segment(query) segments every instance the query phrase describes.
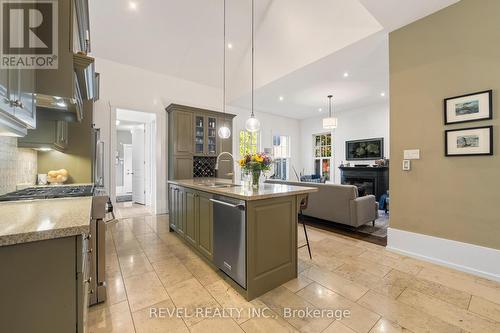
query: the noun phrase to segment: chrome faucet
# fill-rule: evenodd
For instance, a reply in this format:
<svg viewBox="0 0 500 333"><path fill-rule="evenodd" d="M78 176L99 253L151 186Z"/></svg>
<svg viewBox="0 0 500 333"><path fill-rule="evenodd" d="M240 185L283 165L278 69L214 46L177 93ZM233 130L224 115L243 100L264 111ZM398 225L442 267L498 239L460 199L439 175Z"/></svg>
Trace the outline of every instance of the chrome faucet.
<svg viewBox="0 0 500 333"><path fill-rule="evenodd" d="M225 174L232 177L232 181L234 181L234 164L235 162L234 157L231 153L227 152L221 152L217 157L215 167L215 171L218 171L219 167L219 161L220 157L224 155L228 155L231 157L232 165L232 173Z"/></svg>

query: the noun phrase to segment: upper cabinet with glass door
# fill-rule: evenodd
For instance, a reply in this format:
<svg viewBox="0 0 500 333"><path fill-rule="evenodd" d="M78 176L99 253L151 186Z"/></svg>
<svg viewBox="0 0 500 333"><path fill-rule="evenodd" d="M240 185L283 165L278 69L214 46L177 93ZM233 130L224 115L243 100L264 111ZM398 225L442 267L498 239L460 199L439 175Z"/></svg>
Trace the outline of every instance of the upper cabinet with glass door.
<svg viewBox="0 0 500 333"><path fill-rule="evenodd" d="M196 155L201 155L205 153L205 117L203 116L198 115L196 116L195 117L195 146L194 151Z"/></svg>
<svg viewBox="0 0 500 333"><path fill-rule="evenodd" d="M217 118L213 117L207 117L208 128L207 137L207 154L210 155L217 155Z"/></svg>

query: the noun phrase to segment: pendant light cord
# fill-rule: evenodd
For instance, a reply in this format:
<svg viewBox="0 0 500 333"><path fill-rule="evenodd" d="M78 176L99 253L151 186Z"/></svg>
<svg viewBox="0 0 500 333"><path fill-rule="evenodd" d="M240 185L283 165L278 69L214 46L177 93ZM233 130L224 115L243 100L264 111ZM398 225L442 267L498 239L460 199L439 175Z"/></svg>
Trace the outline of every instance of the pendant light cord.
<svg viewBox="0 0 500 333"><path fill-rule="evenodd" d="M254 117L254 0L252 0L251 3L252 7L251 24L251 71L252 69L251 76L251 83L252 87L251 96L251 108L252 112L251 113L251 117Z"/></svg>
<svg viewBox="0 0 500 333"><path fill-rule="evenodd" d="M331 100L333 96L331 95L327 96L329 99L329 118L333 117L332 116L332 102Z"/></svg>
<svg viewBox="0 0 500 333"><path fill-rule="evenodd" d="M226 110L226 0L224 0L223 3L223 23L224 21L223 28L223 45L223 97L223 110L224 118L223 116L224 122L224 127L226 124L226 116L225 112Z"/></svg>

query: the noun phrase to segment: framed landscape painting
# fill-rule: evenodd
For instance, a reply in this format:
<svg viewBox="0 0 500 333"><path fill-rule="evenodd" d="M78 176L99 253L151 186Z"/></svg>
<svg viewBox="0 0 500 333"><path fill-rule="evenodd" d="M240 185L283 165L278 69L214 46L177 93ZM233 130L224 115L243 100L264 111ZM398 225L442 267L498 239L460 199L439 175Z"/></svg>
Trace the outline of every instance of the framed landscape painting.
<svg viewBox="0 0 500 333"><path fill-rule="evenodd" d="M468 122L482 120L492 119L492 90L491 90L465 95L448 98L444 100L444 109L445 125L451 124Z"/></svg>
<svg viewBox="0 0 500 333"><path fill-rule="evenodd" d="M470 156L493 155L493 126L486 126L484 127L480 127L460 129L448 130L445 131L445 156Z"/></svg>

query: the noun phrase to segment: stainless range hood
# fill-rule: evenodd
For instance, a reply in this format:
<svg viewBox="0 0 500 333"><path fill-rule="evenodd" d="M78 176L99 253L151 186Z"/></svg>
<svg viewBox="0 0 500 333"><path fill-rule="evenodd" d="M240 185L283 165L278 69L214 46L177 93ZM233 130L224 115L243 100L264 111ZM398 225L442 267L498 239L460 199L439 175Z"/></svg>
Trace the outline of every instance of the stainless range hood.
<svg viewBox="0 0 500 333"><path fill-rule="evenodd" d="M95 71L95 59L86 55L77 53L79 54L73 54L72 63L53 71L37 71L37 88L36 101L37 109L54 120L62 120L72 122L81 122L83 113L83 100L94 100L96 95L97 77ZM61 82L67 82L63 90L61 86Z"/></svg>

